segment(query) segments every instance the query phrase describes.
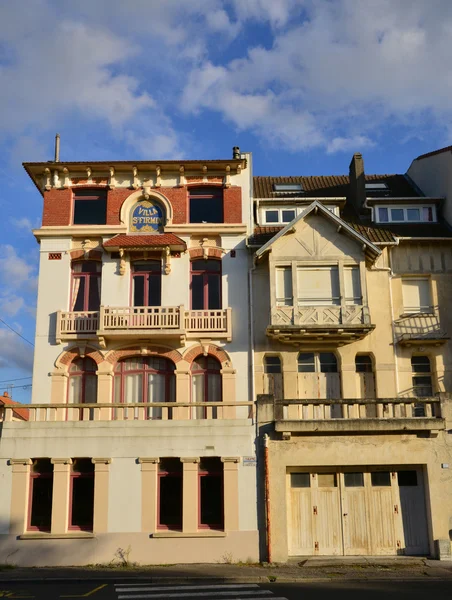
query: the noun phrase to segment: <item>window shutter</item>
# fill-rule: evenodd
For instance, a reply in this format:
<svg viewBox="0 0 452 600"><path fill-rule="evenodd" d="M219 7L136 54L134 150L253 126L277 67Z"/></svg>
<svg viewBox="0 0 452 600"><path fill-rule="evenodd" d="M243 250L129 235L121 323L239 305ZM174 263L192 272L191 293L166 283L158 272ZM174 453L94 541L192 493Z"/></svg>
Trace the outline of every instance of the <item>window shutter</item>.
<svg viewBox="0 0 452 600"><path fill-rule="evenodd" d="M292 280L292 272L291 267L276 267L276 297L277 305L282 306L292 306L293 301Z"/></svg>
<svg viewBox="0 0 452 600"><path fill-rule="evenodd" d="M359 267L346 267L344 270L345 292L345 300L346 304L362 305L362 298L360 276Z"/></svg>
<svg viewBox="0 0 452 600"><path fill-rule="evenodd" d="M402 288L404 311L405 313L428 312L431 310L430 284L428 279L404 279L402 282Z"/></svg>
<svg viewBox="0 0 452 600"><path fill-rule="evenodd" d="M315 268L305 267L297 269L298 287L298 292L299 296L298 301L299 305L306 306L315 305L338 305L340 302L338 268L333 266Z"/></svg>

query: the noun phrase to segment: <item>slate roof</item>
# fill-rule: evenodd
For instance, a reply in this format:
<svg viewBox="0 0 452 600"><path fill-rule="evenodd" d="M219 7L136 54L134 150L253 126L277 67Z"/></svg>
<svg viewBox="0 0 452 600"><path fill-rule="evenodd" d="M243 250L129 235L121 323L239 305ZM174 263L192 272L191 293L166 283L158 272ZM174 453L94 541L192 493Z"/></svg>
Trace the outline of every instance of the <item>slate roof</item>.
<svg viewBox="0 0 452 600"><path fill-rule="evenodd" d="M253 184L254 198L271 198L284 200L295 196L308 198L319 197L349 197L349 175L335 175L334 176L288 177L275 177L255 176ZM405 223L379 224L370 222L370 211L359 215L352 203L348 200L340 215L343 220L372 243L395 243L398 237L416 237L420 238L437 237L452 238L452 230L446 222L440 219L438 223L409 224ZM365 175L366 182L376 181L387 183L389 190L388 202L395 198L422 197L419 191L410 181L408 177L399 174ZM262 245L269 241L284 226L257 226L248 241L250 245ZM304 192L274 193L273 184L298 184L302 184Z"/></svg>
<svg viewBox="0 0 452 600"><path fill-rule="evenodd" d="M162 234L118 234L103 244L105 248L112 248L143 247L141 248L150 247L159 248L169 246L175 246L180 247L181 250L185 250L186 246L185 242L173 233L164 233Z"/></svg>

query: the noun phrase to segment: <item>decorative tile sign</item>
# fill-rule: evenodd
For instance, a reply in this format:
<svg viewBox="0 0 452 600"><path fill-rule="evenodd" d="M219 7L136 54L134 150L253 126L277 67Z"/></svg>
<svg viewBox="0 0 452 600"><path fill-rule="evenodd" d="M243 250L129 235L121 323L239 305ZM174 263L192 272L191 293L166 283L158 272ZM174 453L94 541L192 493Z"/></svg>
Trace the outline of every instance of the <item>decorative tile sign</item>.
<svg viewBox="0 0 452 600"><path fill-rule="evenodd" d="M243 457L243 464L244 466L248 466L255 467L257 463L256 462L256 458L251 456L252 457Z"/></svg>
<svg viewBox="0 0 452 600"><path fill-rule="evenodd" d="M147 200L144 200L137 203L132 207L130 217L130 232L146 232L157 233L163 228L163 210L158 204Z"/></svg>

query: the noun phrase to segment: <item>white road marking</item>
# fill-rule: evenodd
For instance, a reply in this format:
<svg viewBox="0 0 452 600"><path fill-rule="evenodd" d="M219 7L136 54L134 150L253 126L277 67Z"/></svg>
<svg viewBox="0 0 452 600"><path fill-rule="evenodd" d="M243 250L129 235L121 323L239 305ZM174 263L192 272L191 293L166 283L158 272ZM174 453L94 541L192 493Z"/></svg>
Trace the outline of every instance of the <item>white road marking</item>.
<svg viewBox="0 0 452 600"><path fill-rule="evenodd" d="M149 584L144 584L115 584L115 586L120 592L137 591L162 591L185 590L189 590L193 589L195 590L210 589L214 590L229 589L258 588L258 584L236 584L214 585L192 585L170 586L155 586L143 587Z"/></svg>
<svg viewBox="0 0 452 600"><path fill-rule="evenodd" d="M149 594L118 595L118 600L140 600L150 598L182 598L207 597L212 596L212 592L195 592L183 593L175 592L177 593ZM257 595L273 595L273 592L266 590L253 590L248 591L244 590L245 591L215 591L213 596L231 597L235 596L236 598L230 600L237 600L237 592L242 596L246 596L250 598ZM119 590L118 590L119 594L123 593Z"/></svg>

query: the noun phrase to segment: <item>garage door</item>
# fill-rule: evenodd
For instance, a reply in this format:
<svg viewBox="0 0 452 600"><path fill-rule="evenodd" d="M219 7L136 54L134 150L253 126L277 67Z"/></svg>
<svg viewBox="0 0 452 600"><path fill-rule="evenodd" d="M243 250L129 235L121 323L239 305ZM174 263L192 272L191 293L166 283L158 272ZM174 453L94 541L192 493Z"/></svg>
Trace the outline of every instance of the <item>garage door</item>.
<svg viewBox="0 0 452 600"><path fill-rule="evenodd" d="M288 475L288 528L289 554L293 556L308 555L363 555L428 554L429 549L422 472L420 468L411 468L385 470L384 468L364 469L351 469L323 471L292 470Z"/></svg>

